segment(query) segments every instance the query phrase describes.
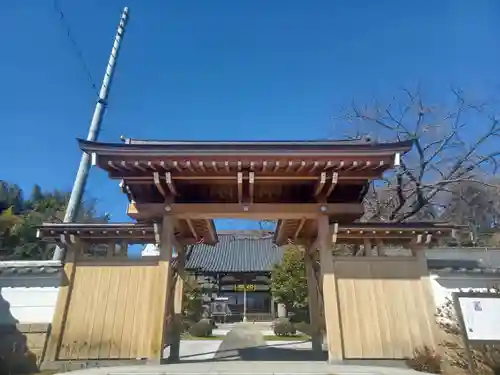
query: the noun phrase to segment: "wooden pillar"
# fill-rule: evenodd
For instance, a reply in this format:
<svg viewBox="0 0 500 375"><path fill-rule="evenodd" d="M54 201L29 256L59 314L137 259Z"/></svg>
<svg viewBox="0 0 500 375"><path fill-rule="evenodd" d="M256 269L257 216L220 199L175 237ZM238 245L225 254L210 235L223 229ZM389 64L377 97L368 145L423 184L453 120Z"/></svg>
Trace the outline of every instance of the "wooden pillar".
<svg viewBox="0 0 500 375"><path fill-rule="evenodd" d="M369 238L365 238L364 241L364 252L366 257L370 257L373 256L372 243L370 239Z"/></svg>
<svg viewBox="0 0 500 375"><path fill-rule="evenodd" d="M430 275L428 269L427 260L425 252L425 247L421 246L414 246L412 249L416 258L420 272L420 280L422 284L422 293L423 299L422 304L422 308L427 310L428 322L431 334L426 343L429 347L436 349L439 347L438 342L439 331L437 323L435 319L436 307L432 290Z"/></svg>
<svg viewBox="0 0 500 375"><path fill-rule="evenodd" d="M53 317L44 357L44 363L48 363L56 361L58 358L66 321L72 290L74 285L74 281L76 268L75 263L76 263L77 253L81 250L79 240L72 244L68 240L68 236L62 235L62 242L66 248L64 266L56 305Z"/></svg>
<svg viewBox="0 0 500 375"><path fill-rule="evenodd" d="M385 256L384 244L382 239L378 239L376 240L376 244L377 252L378 256Z"/></svg>
<svg viewBox="0 0 500 375"><path fill-rule="evenodd" d="M169 309L172 299L171 283L172 275L171 262L174 243L174 218L170 215L166 214L163 218L160 239L160 251L158 264L157 295L157 299L152 307L156 309L153 318L151 335L150 361L157 363L161 363L166 341L167 325L167 320Z"/></svg>
<svg viewBox="0 0 500 375"><path fill-rule="evenodd" d="M340 321L340 316L338 302L338 294L334 271L334 262L332 248L333 238L329 224L329 218L323 215L318 218L318 241L322 279L322 283L324 310L324 314L326 333L326 340L328 347L328 358L329 362L339 361L343 359L343 353L342 336Z"/></svg>
<svg viewBox="0 0 500 375"><path fill-rule="evenodd" d="M321 305L319 295L317 273L316 275L314 264L317 260L316 248L310 248L306 249L305 260L306 271L308 290L308 302L311 331L312 347L313 351L318 352L322 352L322 344L321 319L322 319L320 311Z"/></svg>
<svg viewBox="0 0 500 375"><path fill-rule="evenodd" d="M169 361L179 361L180 351L181 330L182 322L182 310L184 290L184 272L186 256L185 248L180 248L177 253L177 274L174 281L175 285L173 300L173 314L170 346Z"/></svg>

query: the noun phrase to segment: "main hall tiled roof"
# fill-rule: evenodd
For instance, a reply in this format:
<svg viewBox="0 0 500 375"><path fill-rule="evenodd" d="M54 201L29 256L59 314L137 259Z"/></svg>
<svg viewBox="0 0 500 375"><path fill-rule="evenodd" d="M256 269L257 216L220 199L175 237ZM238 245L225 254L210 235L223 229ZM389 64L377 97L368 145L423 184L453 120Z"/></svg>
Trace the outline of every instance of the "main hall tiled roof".
<svg viewBox="0 0 500 375"><path fill-rule="evenodd" d="M273 233L261 231L247 231L245 232L219 233L219 242L215 246L211 246L203 244L194 245L188 250L186 268L192 270L198 270L202 272L211 273L224 272L228 273L235 272L270 272L277 263L281 262L284 250L273 243Z"/></svg>

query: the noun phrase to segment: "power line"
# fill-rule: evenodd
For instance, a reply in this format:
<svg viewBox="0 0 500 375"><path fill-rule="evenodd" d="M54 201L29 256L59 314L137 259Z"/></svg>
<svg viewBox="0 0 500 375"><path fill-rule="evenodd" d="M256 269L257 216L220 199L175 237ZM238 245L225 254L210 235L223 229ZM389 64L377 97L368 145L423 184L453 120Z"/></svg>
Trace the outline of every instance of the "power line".
<svg viewBox="0 0 500 375"><path fill-rule="evenodd" d="M93 89L99 98L99 91L96 85L89 68L86 62L81 49L80 49L76 40L73 36L70 25L61 8L57 0L53 1L54 10L58 15L62 25L65 29L68 37L79 60L82 66Z"/></svg>

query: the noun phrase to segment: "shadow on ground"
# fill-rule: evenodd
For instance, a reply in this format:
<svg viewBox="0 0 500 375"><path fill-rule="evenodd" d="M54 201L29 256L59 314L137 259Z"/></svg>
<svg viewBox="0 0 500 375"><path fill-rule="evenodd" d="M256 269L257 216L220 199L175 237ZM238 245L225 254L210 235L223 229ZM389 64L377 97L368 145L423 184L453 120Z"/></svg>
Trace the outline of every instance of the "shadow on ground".
<svg viewBox="0 0 500 375"><path fill-rule="evenodd" d="M314 352L311 350L290 348L291 342L277 343L272 346L264 345L222 349L223 343L217 351L213 352L206 352L183 356L179 357L181 361L198 362L211 362L233 360L256 361L326 361L328 358L327 352ZM207 355L214 354L214 357L209 359L195 359L192 357L197 357L201 355ZM310 341L301 341L293 343L297 344L302 344Z"/></svg>

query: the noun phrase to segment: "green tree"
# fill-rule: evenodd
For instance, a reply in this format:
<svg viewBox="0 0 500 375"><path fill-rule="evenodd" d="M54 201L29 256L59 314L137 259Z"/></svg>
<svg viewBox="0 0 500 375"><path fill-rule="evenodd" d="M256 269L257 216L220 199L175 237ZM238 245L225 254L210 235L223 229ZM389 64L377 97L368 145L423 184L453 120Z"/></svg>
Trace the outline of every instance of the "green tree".
<svg viewBox="0 0 500 375"><path fill-rule="evenodd" d="M12 207L7 208L9 209L3 210L0 214L0 235L4 235L6 233L11 231L15 226L20 224L22 222L21 218L13 213L13 211Z"/></svg>
<svg viewBox="0 0 500 375"><path fill-rule="evenodd" d="M24 199L22 190L16 185L0 181L0 256L5 259L50 259L55 246L41 241L37 238L37 227L44 222L62 222L69 197L69 193L57 190L45 192L36 184L29 199ZM83 202L76 221L83 222L106 222L108 219L107 215L99 215L96 208L96 202L93 200Z"/></svg>
<svg viewBox="0 0 500 375"><path fill-rule="evenodd" d="M306 309L308 304L307 280L304 259L304 250L297 246L288 245L285 250L282 262L276 265L271 274L271 292L276 301L284 304L289 312L295 312Z"/></svg>

